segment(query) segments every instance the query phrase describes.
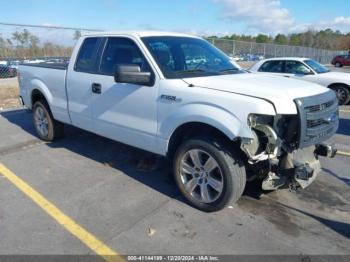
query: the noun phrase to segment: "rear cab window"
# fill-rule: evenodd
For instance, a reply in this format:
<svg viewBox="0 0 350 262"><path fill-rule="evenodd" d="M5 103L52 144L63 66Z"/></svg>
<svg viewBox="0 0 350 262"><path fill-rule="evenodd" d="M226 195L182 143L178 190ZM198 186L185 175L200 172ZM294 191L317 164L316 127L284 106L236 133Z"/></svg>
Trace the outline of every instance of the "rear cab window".
<svg viewBox="0 0 350 262"><path fill-rule="evenodd" d="M86 38L80 48L76 61L74 69L75 71L80 72L94 73L97 71L98 61L98 51L102 41L102 38L94 37L90 37L92 38Z"/></svg>

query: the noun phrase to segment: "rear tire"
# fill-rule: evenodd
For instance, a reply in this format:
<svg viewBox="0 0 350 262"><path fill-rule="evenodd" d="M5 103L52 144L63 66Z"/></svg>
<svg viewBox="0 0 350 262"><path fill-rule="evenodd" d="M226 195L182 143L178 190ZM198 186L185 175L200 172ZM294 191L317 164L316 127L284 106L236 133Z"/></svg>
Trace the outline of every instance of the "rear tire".
<svg viewBox="0 0 350 262"><path fill-rule="evenodd" d="M332 86L331 88L336 94L338 101L339 105L345 105L349 103L350 99L350 93L349 88L343 85L334 85L336 86Z"/></svg>
<svg viewBox="0 0 350 262"><path fill-rule="evenodd" d="M45 100L40 100L36 102L35 101L33 108L33 123L39 137L41 139L45 141L53 141L57 139L62 137L64 133L64 124L59 122L54 119L47 103Z"/></svg>
<svg viewBox="0 0 350 262"><path fill-rule="evenodd" d="M246 182L246 175L245 168L238 154L234 152L233 148L227 146L227 142L222 140L209 137L198 137L187 140L180 145L174 157L174 172L175 180L179 189L183 195L191 205L205 212L212 212L220 210L224 208L228 205L237 201L243 193Z"/></svg>
<svg viewBox="0 0 350 262"><path fill-rule="evenodd" d="M339 68L343 66L340 62L336 62L335 64L336 65L334 66Z"/></svg>

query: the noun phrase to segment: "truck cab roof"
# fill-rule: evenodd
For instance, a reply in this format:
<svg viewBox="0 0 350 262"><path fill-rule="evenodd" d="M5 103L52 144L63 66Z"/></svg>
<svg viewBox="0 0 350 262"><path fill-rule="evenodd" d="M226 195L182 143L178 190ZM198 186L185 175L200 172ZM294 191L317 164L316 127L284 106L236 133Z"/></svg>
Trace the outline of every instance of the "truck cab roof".
<svg viewBox="0 0 350 262"><path fill-rule="evenodd" d="M172 32L160 31L105 31L103 32L95 32L84 34L83 37L86 36L100 36L98 37L105 36L113 36L113 35L117 36L122 35L126 36L139 37L143 37L162 36L166 36L185 37L200 38L200 37L188 34Z"/></svg>

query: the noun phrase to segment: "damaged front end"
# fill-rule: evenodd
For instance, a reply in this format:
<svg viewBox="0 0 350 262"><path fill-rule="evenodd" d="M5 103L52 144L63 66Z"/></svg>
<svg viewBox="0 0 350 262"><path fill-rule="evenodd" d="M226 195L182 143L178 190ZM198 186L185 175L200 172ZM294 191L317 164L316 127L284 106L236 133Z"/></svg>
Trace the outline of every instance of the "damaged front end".
<svg viewBox="0 0 350 262"><path fill-rule="evenodd" d="M249 115L248 122L253 134L254 139L243 139L241 142L241 149L246 155L248 160L247 173L247 180L262 179L262 188L265 190L274 190L282 188L289 188L293 190L300 188L306 188L314 181L321 170L319 156L330 157L334 157L336 153L335 146L322 144L335 133L339 125L338 114L338 104L334 92L330 91L323 94L311 97L296 99L295 101L298 111L298 115L279 115L274 117L261 115Z"/></svg>

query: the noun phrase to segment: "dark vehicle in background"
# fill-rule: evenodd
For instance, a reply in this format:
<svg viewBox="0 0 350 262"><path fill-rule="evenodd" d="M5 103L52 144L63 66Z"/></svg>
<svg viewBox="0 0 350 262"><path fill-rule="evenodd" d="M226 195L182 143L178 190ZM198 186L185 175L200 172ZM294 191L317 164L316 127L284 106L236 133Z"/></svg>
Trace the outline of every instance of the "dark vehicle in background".
<svg viewBox="0 0 350 262"><path fill-rule="evenodd" d="M15 77L17 76L17 72L16 68L12 68L12 67L6 65L0 64L0 78L6 78Z"/></svg>
<svg viewBox="0 0 350 262"><path fill-rule="evenodd" d="M349 66L350 66L350 54L346 55L339 55L334 58L331 63L336 67Z"/></svg>

